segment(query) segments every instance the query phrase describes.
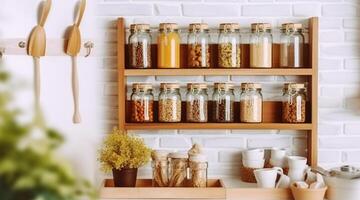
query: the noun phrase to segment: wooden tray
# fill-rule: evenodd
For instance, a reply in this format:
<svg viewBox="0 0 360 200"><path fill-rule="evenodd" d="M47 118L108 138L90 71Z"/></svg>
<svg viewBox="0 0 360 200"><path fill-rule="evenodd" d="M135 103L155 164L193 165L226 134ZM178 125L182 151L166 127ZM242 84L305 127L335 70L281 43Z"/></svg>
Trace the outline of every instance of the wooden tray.
<svg viewBox="0 0 360 200"><path fill-rule="evenodd" d="M180 188L168 187L152 187L152 179L141 179L137 180L136 187L132 188L132 187L123 188L115 187L112 179L106 179L104 182L100 192L100 199L102 200L117 199L121 200L126 199L186 199L209 199L226 200L226 193L224 185L221 180L217 179L210 179L208 182L209 187L205 188L201 188L185 187Z"/></svg>
<svg viewBox="0 0 360 200"><path fill-rule="evenodd" d="M229 200L293 200L293 197L290 189L274 189L254 188L227 188L226 191L226 199Z"/></svg>

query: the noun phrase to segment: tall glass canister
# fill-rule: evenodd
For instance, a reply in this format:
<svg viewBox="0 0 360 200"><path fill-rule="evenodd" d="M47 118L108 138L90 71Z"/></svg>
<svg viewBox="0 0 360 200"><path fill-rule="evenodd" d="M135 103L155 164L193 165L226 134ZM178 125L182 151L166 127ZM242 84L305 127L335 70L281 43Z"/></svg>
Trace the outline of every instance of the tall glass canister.
<svg viewBox="0 0 360 200"><path fill-rule="evenodd" d="M272 40L273 42L271 31L271 25L267 23L255 23L251 25L250 47L250 67L253 68L271 68L272 66Z"/></svg>
<svg viewBox="0 0 360 200"><path fill-rule="evenodd" d="M224 24L220 24L220 33L218 41L218 63L220 68L240 68L241 62L241 47L240 45L241 41L240 32L240 28L239 24L235 23L222 23Z"/></svg>
<svg viewBox="0 0 360 200"><path fill-rule="evenodd" d="M129 53L130 63L129 63L131 68L151 68L151 39L150 28L149 24L132 24L130 27L130 31L131 33L129 37Z"/></svg>
<svg viewBox="0 0 360 200"><path fill-rule="evenodd" d="M158 53L157 51L158 63L158 68L180 68L180 45L181 41L180 36L178 30L178 25L175 23L161 23L159 29L159 33L157 41L157 45Z"/></svg>
<svg viewBox="0 0 360 200"><path fill-rule="evenodd" d="M282 24L280 40L280 67L291 68L297 68L304 67L304 38L302 24L286 23L287 24Z"/></svg>
<svg viewBox="0 0 360 200"><path fill-rule="evenodd" d="M210 36L208 26L206 23L195 23L189 25L188 44L188 67L193 68L209 68L210 66L210 45L209 47L210 40Z"/></svg>
<svg viewBox="0 0 360 200"><path fill-rule="evenodd" d="M213 102L213 113L214 121L217 122L234 122L234 106L235 102L234 85L229 83L215 83L214 85Z"/></svg>

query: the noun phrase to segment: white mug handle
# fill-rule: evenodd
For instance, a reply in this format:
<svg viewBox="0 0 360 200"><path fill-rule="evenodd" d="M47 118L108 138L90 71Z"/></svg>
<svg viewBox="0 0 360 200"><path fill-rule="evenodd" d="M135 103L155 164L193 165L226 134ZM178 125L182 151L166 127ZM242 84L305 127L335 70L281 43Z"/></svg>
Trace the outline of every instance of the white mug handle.
<svg viewBox="0 0 360 200"><path fill-rule="evenodd" d="M278 188L279 186L279 184L281 180L281 176L285 175L284 174L283 169L279 167L274 167L272 168L276 170L278 175L280 175L280 177L278 181L275 186L275 188Z"/></svg>

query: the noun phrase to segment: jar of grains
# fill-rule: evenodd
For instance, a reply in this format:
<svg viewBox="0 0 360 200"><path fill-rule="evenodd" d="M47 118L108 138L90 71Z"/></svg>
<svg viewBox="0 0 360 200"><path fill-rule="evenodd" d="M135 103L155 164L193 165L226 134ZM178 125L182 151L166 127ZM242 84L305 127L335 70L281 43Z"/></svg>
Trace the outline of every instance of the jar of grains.
<svg viewBox="0 0 360 200"><path fill-rule="evenodd" d="M129 37L129 49L130 67L133 68L151 68L151 41L150 26L147 24L132 24L130 27L130 31L131 33Z"/></svg>
<svg viewBox="0 0 360 200"><path fill-rule="evenodd" d="M240 118L241 122L248 122L252 123L257 122L262 122L262 107L263 99L261 91L261 86L260 84L250 83L242 83L241 86L242 92L241 90L240 101Z"/></svg>
<svg viewBox="0 0 360 200"><path fill-rule="evenodd" d="M218 57L219 67L224 68L240 68L241 61L240 32L239 24L237 23L222 23L224 24L220 24L220 33L218 41Z"/></svg>
<svg viewBox="0 0 360 200"><path fill-rule="evenodd" d="M206 156L201 154L199 154L197 155L191 156L189 159L190 179L190 183L192 187L207 187L208 177L208 164Z"/></svg>
<svg viewBox="0 0 360 200"><path fill-rule="evenodd" d="M272 42L271 25L267 23L253 23L255 24L251 24L251 31L252 33L250 37L250 67L253 68L271 68L272 66Z"/></svg>
<svg viewBox="0 0 360 200"><path fill-rule="evenodd" d="M134 122L154 122L153 113L154 97L152 93L152 86L151 84L143 83L137 83L133 84L133 92L131 96L131 121Z"/></svg>
<svg viewBox="0 0 360 200"><path fill-rule="evenodd" d="M152 159L152 170L153 174L152 185L154 187L167 187L168 185L169 179L168 170L169 166L168 157L169 152L167 151L158 150L154 150L151 155Z"/></svg>
<svg viewBox="0 0 360 200"><path fill-rule="evenodd" d="M179 84L171 83L162 83L160 86L160 92L158 100L159 101L158 110L158 120L161 122L180 122L181 120L181 103L180 86Z"/></svg>
<svg viewBox="0 0 360 200"><path fill-rule="evenodd" d="M158 68L180 68L180 45L181 41L180 36L178 32L178 25L175 23L161 23L159 28L159 32L157 40L157 46Z"/></svg>
<svg viewBox="0 0 360 200"><path fill-rule="evenodd" d="M291 67L296 68L305 66L304 65L303 61L304 47L304 37L303 33L302 24L286 23L287 24L282 24L281 32L282 32L280 39L280 67Z"/></svg>
<svg viewBox="0 0 360 200"><path fill-rule="evenodd" d="M186 97L186 118L187 122L207 122L208 120L208 101L207 86L206 84L198 83L190 83L187 85L188 91Z"/></svg>
<svg viewBox="0 0 360 200"><path fill-rule="evenodd" d="M195 68L209 68L210 66L210 48L209 44L210 40L210 36L209 32L208 25L204 23L193 23L195 24L190 24L189 28L188 41L188 67Z"/></svg>
<svg viewBox="0 0 360 200"><path fill-rule="evenodd" d="M186 185L187 176L188 160L188 154L185 152L175 152L169 154L170 164L169 183L169 187L185 187Z"/></svg>
<svg viewBox="0 0 360 200"><path fill-rule="evenodd" d="M306 114L306 92L305 85L303 84L289 83L284 85L283 101L282 105L282 116L283 122L290 123L303 123L305 122Z"/></svg>
<svg viewBox="0 0 360 200"><path fill-rule="evenodd" d="M234 86L233 84L225 83L216 83L214 84L213 103L213 113L214 121L217 122L234 122L234 103L235 99L234 90Z"/></svg>

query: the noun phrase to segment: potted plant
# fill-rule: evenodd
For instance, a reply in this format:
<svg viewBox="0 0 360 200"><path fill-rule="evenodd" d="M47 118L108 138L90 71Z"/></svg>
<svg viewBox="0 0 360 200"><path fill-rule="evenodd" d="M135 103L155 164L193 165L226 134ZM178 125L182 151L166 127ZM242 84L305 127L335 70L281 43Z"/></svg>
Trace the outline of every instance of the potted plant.
<svg viewBox="0 0 360 200"><path fill-rule="evenodd" d="M146 164L150 160L151 150L147 147L142 139L134 136L129 135L115 128L105 139L102 147L100 151L99 161L100 161L103 172L108 172L112 171L114 180L115 187L135 187L136 183L137 176L137 172L138 168Z"/></svg>

